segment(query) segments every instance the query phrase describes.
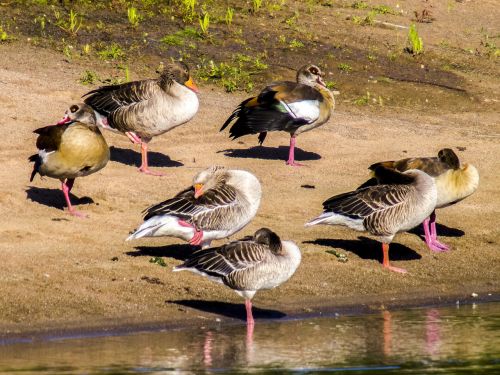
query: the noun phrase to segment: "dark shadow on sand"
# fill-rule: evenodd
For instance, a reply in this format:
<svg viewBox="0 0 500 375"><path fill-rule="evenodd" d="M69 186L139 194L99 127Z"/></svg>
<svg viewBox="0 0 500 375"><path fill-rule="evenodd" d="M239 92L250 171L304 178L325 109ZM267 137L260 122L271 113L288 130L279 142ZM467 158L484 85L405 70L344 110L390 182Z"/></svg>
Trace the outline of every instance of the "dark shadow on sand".
<svg viewBox="0 0 500 375"><path fill-rule="evenodd" d="M249 158L269 160L282 160L286 161L288 158L289 150L289 146L279 146L278 148L262 146L255 146L247 149L228 149L219 151L216 153L224 153L225 156L236 158ZM306 151L296 147L295 150L295 161L303 161L318 160L322 157L317 153Z"/></svg>
<svg viewBox="0 0 500 375"><path fill-rule="evenodd" d="M238 319L246 321L246 312L244 303L239 304L216 301L198 300L177 300L175 301L167 300L166 303L171 303L191 308L210 313L221 315L230 318ZM276 310L264 309L257 307L253 305L252 311L254 319L279 319L285 317L285 313Z"/></svg>
<svg viewBox="0 0 500 375"><path fill-rule="evenodd" d="M171 245L157 247L147 246L139 246L135 247L136 251L131 251L125 252L126 255L134 257L142 256L153 257L166 257L175 259L183 261L189 257L192 253L201 248L198 246L194 246L187 244L175 244Z"/></svg>
<svg viewBox="0 0 500 375"><path fill-rule="evenodd" d="M141 163L141 153L136 151L132 149L116 147L117 146L110 146L110 160L113 161L128 165L139 167ZM184 165L183 163L176 161L172 160L167 156L161 153L152 151L148 151L148 162L149 166L154 167L179 167Z"/></svg>
<svg viewBox="0 0 500 375"><path fill-rule="evenodd" d="M465 235L465 232L459 229L450 227L447 226L442 224L436 223L436 230L439 238L440 236L449 237L461 237ZM408 232L415 234L419 236L424 240L424 233L423 226L419 225Z"/></svg>
<svg viewBox="0 0 500 375"><path fill-rule="evenodd" d="M32 187L31 186L26 189L27 198L34 202L47 206L52 207L63 210L66 208L66 202L63 193L61 189L55 189ZM92 198L88 197L83 197L79 198L71 193L69 194L72 205L75 206L87 204L91 204L95 203Z"/></svg>
<svg viewBox="0 0 500 375"><path fill-rule="evenodd" d="M361 236L356 240L334 239L318 239L311 241L305 241L302 243L312 244L329 247L338 248L348 251L357 255L363 259L368 259L382 261L383 254L382 253L382 247L381 243L372 239ZM421 255L412 249L406 246L396 242L391 242L390 247L389 256L390 260L412 260L421 259Z"/></svg>

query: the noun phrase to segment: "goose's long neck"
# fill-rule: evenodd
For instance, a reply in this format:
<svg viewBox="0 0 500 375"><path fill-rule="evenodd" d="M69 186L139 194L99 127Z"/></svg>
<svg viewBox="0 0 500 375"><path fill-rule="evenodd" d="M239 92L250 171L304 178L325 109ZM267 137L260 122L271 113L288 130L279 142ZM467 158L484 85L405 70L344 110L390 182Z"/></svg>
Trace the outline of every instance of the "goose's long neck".
<svg viewBox="0 0 500 375"><path fill-rule="evenodd" d="M467 197L476 191L479 183L479 174L477 170L473 165L465 164L463 167L455 170L451 170L436 178L436 183L438 190L438 200L437 207L443 207L447 205L461 200Z"/></svg>
<svg viewBox="0 0 500 375"><path fill-rule="evenodd" d="M232 172L233 176L228 182L236 188L239 193L240 199L244 200L248 203L250 208L256 211L260 203L261 191L261 186L257 178L251 174L245 171L234 170Z"/></svg>

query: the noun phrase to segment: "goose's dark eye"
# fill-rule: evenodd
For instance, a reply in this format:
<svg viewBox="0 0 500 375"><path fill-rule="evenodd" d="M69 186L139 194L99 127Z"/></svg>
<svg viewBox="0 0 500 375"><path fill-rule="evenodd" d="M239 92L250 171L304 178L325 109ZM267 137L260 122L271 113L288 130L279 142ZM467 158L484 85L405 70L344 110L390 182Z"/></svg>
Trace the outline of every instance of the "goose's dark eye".
<svg viewBox="0 0 500 375"><path fill-rule="evenodd" d="M312 68L309 70L311 74L318 75L318 71L317 69L313 67L314 68Z"/></svg>
<svg viewBox="0 0 500 375"><path fill-rule="evenodd" d="M73 113L74 113L80 108L76 105L74 105L70 107L70 111Z"/></svg>

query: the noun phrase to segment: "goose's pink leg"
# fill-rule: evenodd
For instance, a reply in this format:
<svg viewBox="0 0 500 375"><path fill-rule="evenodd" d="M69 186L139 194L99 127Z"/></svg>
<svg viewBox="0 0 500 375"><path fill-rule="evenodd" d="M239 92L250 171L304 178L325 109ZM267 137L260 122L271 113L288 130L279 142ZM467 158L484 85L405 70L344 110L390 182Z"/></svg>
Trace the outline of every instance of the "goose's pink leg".
<svg viewBox="0 0 500 375"><path fill-rule="evenodd" d="M69 196L69 192L70 192L72 188L74 183L74 179L67 179L66 181L62 181L62 187L61 187L64 194L67 205L69 214L82 218L88 217L86 215L75 210L71 204L71 202Z"/></svg>
<svg viewBox="0 0 500 375"><path fill-rule="evenodd" d="M132 143L137 144L141 144L141 140L139 136L138 136L133 132L125 132L125 135L130 139Z"/></svg>
<svg viewBox="0 0 500 375"><path fill-rule="evenodd" d="M289 157L287 163L285 164L292 166L303 166L303 164L295 162L294 157L294 152L296 140L296 138L295 136L291 136L290 141L289 153Z"/></svg>
<svg viewBox="0 0 500 375"><path fill-rule="evenodd" d="M428 247L431 251L438 252L443 252L449 250L448 246L440 243L437 239L436 227L435 220L435 212L433 212L430 217L425 219L423 223L424 231L425 241Z"/></svg>
<svg viewBox="0 0 500 375"><path fill-rule="evenodd" d="M396 267L390 265L389 260L389 244L385 243L382 244L383 254L383 267L384 267L392 271L401 273L405 273L408 272L404 269Z"/></svg>
<svg viewBox="0 0 500 375"><path fill-rule="evenodd" d="M255 323L253 318L252 309L252 304L250 299L245 299L245 303L247 318L247 326L249 326L253 327Z"/></svg>
<svg viewBox="0 0 500 375"><path fill-rule="evenodd" d="M431 238L433 242L433 244L442 249L442 251L446 251L451 250L449 246L438 241L437 239L436 220L436 215L434 210L433 212L430 216L430 224Z"/></svg>
<svg viewBox="0 0 500 375"><path fill-rule="evenodd" d="M158 176L162 176L165 174L158 172L154 172L149 169L148 164L148 158L147 154L148 150L147 144L148 143L143 140L141 140L141 151L142 163L138 170L141 172L150 175Z"/></svg>
<svg viewBox="0 0 500 375"><path fill-rule="evenodd" d="M183 226L184 227L194 228L195 232L193 236L189 242L192 245L197 245L197 246L201 245L202 240L204 235L203 231L199 231L197 228L190 224L182 220L178 220L179 225Z"/></svg>

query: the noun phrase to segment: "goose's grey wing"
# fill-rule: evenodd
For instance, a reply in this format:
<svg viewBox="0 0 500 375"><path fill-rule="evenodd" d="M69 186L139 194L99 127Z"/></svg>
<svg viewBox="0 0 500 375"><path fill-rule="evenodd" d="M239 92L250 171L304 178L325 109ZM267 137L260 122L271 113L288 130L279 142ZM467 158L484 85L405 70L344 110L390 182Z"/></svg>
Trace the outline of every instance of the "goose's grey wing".
<svg viewBox="0 0 500 375"><path fill-rule="evenodd" d="M218 248L214 248L196 251L192 256L181 265L176 267L176 270L187 269L195 269L200 272L209 276L219 278L224 278L235 272L247 270L261 263L265 258L268 251L267 246L254 242L253 240L245 241L235 241Z"/></svg>
<svg viewBox="0 0 500 375"><path fill-rule="evenodd" d="M198 198L194 198L194 189L191 187L179 193L175 197L150 207L145 210L145 221L154 216L167 214L176 216L196 226L196 228L205 230L226 228L232 224L227 221L231 219L235 207L238 203L236 190L232 186L224 185L215 189L210 189Z"/></svg>

